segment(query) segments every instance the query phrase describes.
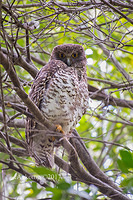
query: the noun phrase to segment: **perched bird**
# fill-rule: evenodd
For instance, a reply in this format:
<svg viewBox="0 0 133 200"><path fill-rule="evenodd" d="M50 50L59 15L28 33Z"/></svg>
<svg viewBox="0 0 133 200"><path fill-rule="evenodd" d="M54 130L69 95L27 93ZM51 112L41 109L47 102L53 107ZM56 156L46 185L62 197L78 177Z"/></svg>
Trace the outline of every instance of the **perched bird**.
<svg viewBox="0 0 133 200"><path fill-rule="evenodd" d="M35 79L31 88L29 96L35 104L36 104L50 124L55 125L60 125L66 135L71 133L74 128L78 122L85 113L87 109L88 105L88 91L87 86L86 63L86 59L84 50L81 45L73 44L64 44L54 47L52 52L51 57L48 63L40 70ZM32 119L27 117L26 130L26 136L27 142L30 147L30 154L34 157L36 162L41 165L52 168L54 164L54 154L53 156L54 148L54 144L53 137L47 134L46 130L43 130L42 126L36 122Z"/></svg>

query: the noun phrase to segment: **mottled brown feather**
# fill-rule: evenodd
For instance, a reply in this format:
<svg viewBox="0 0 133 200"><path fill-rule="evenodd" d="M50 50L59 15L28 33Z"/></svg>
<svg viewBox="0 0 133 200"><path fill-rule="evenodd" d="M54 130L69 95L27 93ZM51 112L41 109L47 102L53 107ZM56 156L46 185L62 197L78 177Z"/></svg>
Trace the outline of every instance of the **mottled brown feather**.
<svg viewBox="0 0 133 200"><path fill-rule="evenodd" d="M88 95L86 73L86 59L83 47L79 45L68 44L66 45L61 45L55 47L52 53L51 58L47 65L44 66L37 75L33 83L29 96L42 112L48 121L53 124L60 124L63 128L66 134L70 133L82 116L86 111L88 104ZM53 145L52 136L47 135L46 131L38 124L32 119L28 117L26 125L26 135L27 141L30 147L31 154L35 159L38 164L43 165L47 167L52 167L54 162L53 157L54 143ZM59 57L59 53L64 53L65 57L61 58ZM79 56L77 58L73 58L72 53ZM69 64L67 59L67 58L69 58Z"/></svg>

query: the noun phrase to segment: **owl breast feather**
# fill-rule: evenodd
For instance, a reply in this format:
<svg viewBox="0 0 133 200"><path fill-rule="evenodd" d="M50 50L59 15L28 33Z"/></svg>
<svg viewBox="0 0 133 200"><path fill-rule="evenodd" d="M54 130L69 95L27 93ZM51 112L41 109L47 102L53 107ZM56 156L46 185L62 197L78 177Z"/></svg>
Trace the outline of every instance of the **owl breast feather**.
<svg viewBox="0 0 133 200"><path fill-rule="evenodd" d="M54 75L51 80L50 79L49 85L45 93L44 94L43 99L40 106L41 110L48 121L56 125L56 124L60 124L65 132L70 132L70 130L74 128L82 116L84 111L84 107L86 107L86 97L83 96L84 92L81 91L80 83L81 84L78 80L78 78L75 73L75 70L72 68L67 69L59 69Z"/></svg>

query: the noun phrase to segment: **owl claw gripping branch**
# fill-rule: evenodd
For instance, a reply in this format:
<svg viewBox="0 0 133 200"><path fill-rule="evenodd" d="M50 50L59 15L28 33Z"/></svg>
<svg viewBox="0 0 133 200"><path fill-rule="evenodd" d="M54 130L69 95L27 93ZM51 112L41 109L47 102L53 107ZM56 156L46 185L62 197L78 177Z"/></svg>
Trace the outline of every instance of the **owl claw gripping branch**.
<svg viewBox="0 0 133 200"><path fill-rule="evenodd" d="M56 125L56 131L60 133L65 134L65 132L63 130L61 125Z"/></svg>
<svg viewBox="0 0 133 200"><path fill-rule="evenodd" d="M38 107L41 111L44 116L48 121L50 123L56 126L56 130L66 136L71 133L82 116L86 112L88 105L88 96L86 68L86 59L84 50L82 46L75 44L66 44L62 45L56 46L53 50L51 57L49 61L40 71L37 75L33 83L29 96L32 100ZM52 168L54 164L54 136L50 136L43 127L32 119L27 116L26 130L26 134L27 142L31 150L30 154L34 157L37 164L39 159L41 164L41 165Z"/></svg>

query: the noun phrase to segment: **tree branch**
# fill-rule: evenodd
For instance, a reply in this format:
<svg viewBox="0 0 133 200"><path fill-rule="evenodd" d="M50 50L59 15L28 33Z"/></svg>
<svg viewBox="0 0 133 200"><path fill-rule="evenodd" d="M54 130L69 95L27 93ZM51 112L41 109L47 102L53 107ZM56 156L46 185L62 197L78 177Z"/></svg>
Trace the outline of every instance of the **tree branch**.
<svg viewBox="0 0 133 200"><path fill-rule="evenodd" d="M127 81L133 81L133 80L126 71L122 68L120 64L114 56L110 54L110 51L106 48L104 44L100 43L97 45L102 49L104 53L111 61L116 67L119 71L124 77Z"/></svg>
<svg viewBox="0 0 133 200"><path fill-rule="evenodd" d="M89 153L84 144L77 131L74 129L72 133L73 133L70 139L70 141L73 146L76 150L78 154L79 157L84 165L90 173L91 174L95 177L111 186L115 189L121 192L123 191L118 187L117 186L113 181L111 181L107 175L106 177L106 174L102 172Z"/></svg>
<svg viewBox="0 0 133 200"><path fill-rule="evenodd" d="M98 178L101 178L103 174L103 172L101 172L92 159L91 160L93 164L93 168L95 166L98 171L97 170L96 175L95 174L94 171L89 169L92 173L93 171L94 176L90 174L86 171L85 170L81 165L78 160L78 156L76 150L75 152L74 146L72 146L66 138L62 138L61 141L60 140L62 146L67 150L69 157L70 164L69 168L69 172L71 175L73 180L83 182L89 185L93 184L97 187L98 187L101 192L109 197L113 200L119 200L117 199L125 200L129 200L129 198L123 194L122 194L120 189L114 184L113 184L111 180L106 180L108 177L104 176L103 180L107 182L103 182L99 179ZM83 150L83 146L80 145L80 147L78 144L78 152L79 152L81 146L82 148ZM89 153L87 157L92 158L90 157ZM97 178L95 176L98 176L99 177ZM84 156L84 154L81 155ZM105 183L108 182L108 184ZM90 164L89 167L91 166ZM85 146L84 147L85 149ZM81 159L81 156L80 157ZM67 166L68 168L68 165ZM87 166L88 168L88 165Z"/></svg>
<svg viewBox="0 0 133 200"><path fill-rule="evenodd" d="M26 59L25 59L21 56L20 55L18 56L17 54L13 53L13 56L11 52L10 53L8 52L7 51L5 48L1 48L1 55L0 53L1 58L1 62L3 62L4 62L4 60L2 61L2 57L5 56L5 60L6 58L8 61L8 57L9 55L11 59L12 57L12 63L15 63L13 64L18 65L25 69L34 79L37 73L38 73L38 69L33 65L32 64L27 62ZM2 55L3 52L3 56ZM32 56L31 57L32 59ZM3 64L4 66L4 63Z"/></svg>
<svg viewBox="0 0 133 200"><path fill-rule="evenodd" d="M23 119L16 119L10 120L9 118L9 121L7 117L6 116L7 126L10 127L23 128L25 128L25 120ZM0 122L4 123L3 122L3 115L4 114L0 113Z"/></svg>
<svg viewBox="0 0 133 200"><path fill-rule="evenodd" d="M116 12L118 13L129 22L132 24L133 24L133 20L129 18L118 9L112 5L107 1L105 0L100 0L103 2Z"/></svg>
<svg viewBox="0 0 133 200"><path fill-rule="evenodd" d="M128 108L133 109L133 101L122 99L112 97L114 96L108 95L102 91L101 91L102 89L99 90L99 89L89 84L88 85L88 89L90 98L94 99L95 100L101 101L102 100L105 104L105 106L111 105L115 106L124 107Z"/></svg>
<svg viewBox="0 0 133 200"><path fill-rule="evenodd" d="M13 68L9 62L10 61L6 59L5 55L1 52L0 51L1 63L4 67L8 74L11 80L14 85L15 88L14 88L17 94L29 109L30 111L38 122L39 123L40 123L44 126L48 128L48 129L52 131L56 131L56 127L51 124L49 124L43 115L40 111L39 109L32 101L25 92L23 88L22 88L16 73Z"/></svg>
<svg viewBox="0 0 133 200"><path fill-rule="evenodd" d="M70 164L67 163L55 155L55 161L57 165L67 172L71 174L73 180L83 182L88 185L94 184L95 186L99 188L100 191L109 197L113 200L119 200L117 199L125 200L129 200L129 198L122 194L116 185L111 183L111 182L106 176L103 172L101 172L94 162L89 154L88 154L86 149L79 139L79 135L76 139L76 141L80 141L80 143L76 144L75 139L75 138L71 138L73 141L75 146L78 151L76 152L74 148L69 142L66 138L61 138L60 141L62 145L67 151L69 155L69 158ZM18 148L12 148L12 153L13 153L18 156L28 156L27 150ZM12 169L20 173L34 181L36 180L34 180L33 176L30 176L30 174L24 170L23 171L13 166L9 166L9 163L6 164ZM83 162L84 164L89 170L93 175L89 174L81 165L78 160L79 149L81 150L81 154L80 158ZM20 141L17 139L10 136L9 138L13 143L17 143L17 145ZM8 152L6 150L0 147L0 151L4 152ZM92 168L91 164L96 167L96 171L92 170ZM44 187L46 187L49 185L43 184ZM35 181L38 182L41 185L39 180ZM20 146L24 146L21 143L20 144ZM85 155L85 161L83 158ZM105 179L107 183L104 183ZM88 158L89 160L90 163L88 163ZM86 164L86 160L87 158L87 162ZM99 179L103 179L103 181L101 180Z"/></svg>

